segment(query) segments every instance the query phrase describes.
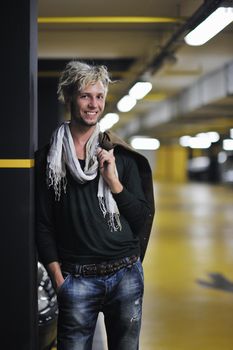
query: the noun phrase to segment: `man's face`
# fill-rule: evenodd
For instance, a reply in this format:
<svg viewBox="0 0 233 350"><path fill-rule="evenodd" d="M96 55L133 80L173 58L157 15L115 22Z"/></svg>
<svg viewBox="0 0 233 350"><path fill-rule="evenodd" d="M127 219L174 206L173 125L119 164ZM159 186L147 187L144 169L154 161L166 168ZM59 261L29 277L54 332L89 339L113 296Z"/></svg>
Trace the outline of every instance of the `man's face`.
<svg viewBox="0 0 233 350"><path fill-rule="evenodd" d="M90 84L85 87L80 91L79 91L72 109L72 118L76 123L87 126L92 126L96 125L102 114L104 110L105 104L106 94L106 90L101 81L99 81L93 84Z"/></svg>

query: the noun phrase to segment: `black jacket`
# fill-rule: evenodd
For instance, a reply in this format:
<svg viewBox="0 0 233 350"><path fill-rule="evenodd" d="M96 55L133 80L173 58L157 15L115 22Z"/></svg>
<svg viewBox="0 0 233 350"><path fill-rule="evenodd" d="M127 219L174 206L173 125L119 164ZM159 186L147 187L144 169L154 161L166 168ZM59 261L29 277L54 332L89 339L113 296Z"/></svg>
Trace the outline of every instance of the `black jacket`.
<svg viewBox="0 0 233 350"><path fill-rule="evenodd" d="M150 166L147 159L144 156L137 152L132 148L124 141L116 135L109 131L100 134L100 146L108 150L115 147L122 147L126 149L134 155L136 159L138 166L142 182L142 186L146 199L148 202L150 207L150 211L148 214L147 220L145 222L145 226L141 229L139 233L141 257L141 261L143 261L147 247L152 227L155 210L154 200L153 183L152 174Z"/></svg>

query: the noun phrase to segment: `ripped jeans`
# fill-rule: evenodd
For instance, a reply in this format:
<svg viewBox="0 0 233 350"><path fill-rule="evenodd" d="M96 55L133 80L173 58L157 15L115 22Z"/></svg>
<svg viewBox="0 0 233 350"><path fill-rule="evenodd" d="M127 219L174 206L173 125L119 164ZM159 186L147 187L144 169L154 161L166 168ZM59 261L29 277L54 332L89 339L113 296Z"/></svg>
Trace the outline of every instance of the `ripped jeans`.
<svg viewBox="0 0 233 350"><path fill-rule="evenodd" d="M108 350L139 350L139 337L141 325L142 305L143 292L144 288L143 277L143 271L140 259L131 266L124 268L113 274L106 276L85 277L68 275L65 280L58 293L59 316L58 319L58 350L91 350L96 323L99 312L103 312L108 344Z"/></svg>

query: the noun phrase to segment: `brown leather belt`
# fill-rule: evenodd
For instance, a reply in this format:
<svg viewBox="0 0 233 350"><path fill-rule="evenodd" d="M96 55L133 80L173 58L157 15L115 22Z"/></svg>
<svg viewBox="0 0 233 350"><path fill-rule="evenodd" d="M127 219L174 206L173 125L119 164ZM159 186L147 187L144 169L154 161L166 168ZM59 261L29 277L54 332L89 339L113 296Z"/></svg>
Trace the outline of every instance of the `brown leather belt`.
<svg viewBox="0 0 233 350"><path fill-rule="evenodd" d="M71 274L75 276L103 276L111 274L116 272L125 267L127 267L131 266L138 260L138 256L134 255L132 256L109 262L105 262L97 264L86 264L82 265L70 263L66 262L62 263L61 268L63 272L66 272Z"/></svg>

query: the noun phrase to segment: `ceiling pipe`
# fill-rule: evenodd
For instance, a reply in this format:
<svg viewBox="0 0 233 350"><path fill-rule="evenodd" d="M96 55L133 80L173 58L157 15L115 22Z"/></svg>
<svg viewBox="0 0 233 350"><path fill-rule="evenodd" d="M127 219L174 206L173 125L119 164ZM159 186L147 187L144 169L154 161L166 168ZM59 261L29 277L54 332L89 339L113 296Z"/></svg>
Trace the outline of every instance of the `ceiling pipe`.
<svg viewBox="0 0 233 350"><path fill-rule="evenodd" d="M165 45L161 49L160 53L156 56L147 69L150 74L155 74L161 67L164 61L168 57L173 56L176 50L184 43L183 39L186 34L193 29L198 25L222 4L225 3L225 0L206 0L188 20L181 26L179 28L172 36Z"/></svg>

